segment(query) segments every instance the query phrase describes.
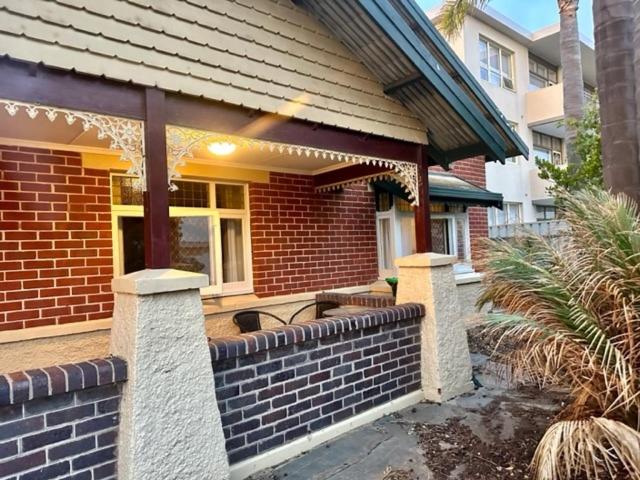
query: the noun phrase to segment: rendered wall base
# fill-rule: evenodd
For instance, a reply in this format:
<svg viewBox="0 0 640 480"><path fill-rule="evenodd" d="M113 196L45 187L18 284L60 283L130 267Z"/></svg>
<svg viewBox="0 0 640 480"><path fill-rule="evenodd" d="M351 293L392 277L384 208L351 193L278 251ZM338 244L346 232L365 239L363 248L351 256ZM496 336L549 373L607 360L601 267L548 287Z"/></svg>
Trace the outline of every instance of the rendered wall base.
<svg viewBox="0 0 640 480"><path fill-rule="evenodd" d="M389 414L419 403L423 398L422 392L416 391L364 412L356 416L332 425L324 429L312 433L274 449L234 465L231 468L231 480L241 480L264 469L278 465L332 439Z"/></svg>
<svg viewBox="0 0 640 480"><path fill-rule="evenodd" d="M397 299L398 304L413 302L425 305L426 312L421 329L421 355L422 389L426 399L439 402L445 401L473 389L471 364L464 321L461 315L455 279L452 267L455 257L431 253L425 253L400 258L395 261L399 271Z"/></svg>
<svg viewBox="0 0 640 480"><path fill-rule="evenodd" d="M128 382L124 385L121 406L121 420L118 438L118 479L123 480L158 480L229 479L229 472L220 417L216 401L214 381L211 369L211 360L205 336L202 306L198 288L208 284L207 276L172 270L145 270L112 280L116 296L111 345L111 352L127 360L129 368Z"/></svg>

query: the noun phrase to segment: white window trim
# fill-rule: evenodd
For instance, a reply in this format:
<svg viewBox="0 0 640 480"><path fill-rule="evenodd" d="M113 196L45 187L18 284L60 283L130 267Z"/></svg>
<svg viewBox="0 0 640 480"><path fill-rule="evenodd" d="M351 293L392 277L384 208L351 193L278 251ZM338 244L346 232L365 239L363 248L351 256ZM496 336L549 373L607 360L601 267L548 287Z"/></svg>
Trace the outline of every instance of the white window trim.
<svg viewBox="0 0 640 480"><path fill-rule="evenodd" d="M487 45L487 64L483 63L482 59L479 60L480 65L480 69L487 69L489 79L486 80L480 75L481 80L495 86L497 86L489 80L492 72L500 76L500 87L509 91L516 92L515 63L515 53L512 51L485 37L480 34L478 43L483 42ZM490 63L490 47L492 46L498 50L498 55L499 69L492 67ZM503 71L502 52L508 54L510 63L511 77L507 77ZM504 79L507 78L512 82L512 87L506 86Z"/></svg>
<svg viewBox="0 0 640 480"><path fill-rule="evenodd" d="M206 297L217 295L226 296L253 293L253 280L250 215L248 184L242 182L224 181L219 181L207 179L185 179L183 180L209 184L210 208L180 207L170 207L170 216L212 216L212 225L213 265L216 278L210 279L211 285L201 289L201 294ZM242 219L243 238L245 278L243 282L224 283L222 277L222 252L220 219L225 218ZM143 217L143 205L113 205L112 192L113 177L129 175L114 172L110 176L110 192L111 198L113 261L114 276L120 276L124 273L123 243L120 218L128 216ZM245 209L232 209L216 208L215 195L215 188L217 184L243 186Z"/></svg>
<svg viewBox="0 0 640 480"><path fill-rule="evenodd" d="M382 279L395 276L396 274L396 270L393 263L396 256L396 238L395 215L395 207L383 212L376 212L376 228L378 260L379 278ZM382 263L384 257L383 252L384 247L382 239L380 224L380 220L389 220L390 243L389 250L392 256L391 260L392 264L390 269L385 269Z"/></svg>

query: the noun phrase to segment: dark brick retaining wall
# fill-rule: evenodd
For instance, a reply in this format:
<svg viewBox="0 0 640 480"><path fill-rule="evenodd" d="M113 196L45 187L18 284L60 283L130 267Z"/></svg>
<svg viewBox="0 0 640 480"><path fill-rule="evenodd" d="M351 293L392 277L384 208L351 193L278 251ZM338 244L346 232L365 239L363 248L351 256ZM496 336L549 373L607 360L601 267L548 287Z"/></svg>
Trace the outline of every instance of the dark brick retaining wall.
<svg viewBox="0 0 640 480"><path fill-rule="evenodd" d="M75 480L95 480L115 477L115 445L119 420L120 385L126 378L126 363L116 357L0 375L0 479L38 480L63 477Z"/></svg>
<svg viewBox="0 0 640 480"><path fill-rule="evenodd" d="M210 345L216 384L216 393L222 419L230 463L235 463L321 429L416 390L420 389L420 319L424 314L423 305L407 304L375 310L354 316L325 319L232 337L214 338Z"/></svg>

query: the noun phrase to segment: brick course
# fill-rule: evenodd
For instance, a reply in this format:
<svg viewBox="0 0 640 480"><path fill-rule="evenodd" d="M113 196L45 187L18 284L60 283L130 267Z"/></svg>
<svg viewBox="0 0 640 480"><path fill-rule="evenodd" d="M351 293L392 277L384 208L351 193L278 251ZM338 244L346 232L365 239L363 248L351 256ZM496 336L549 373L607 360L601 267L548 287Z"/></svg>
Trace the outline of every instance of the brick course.
<svg viewBox="0 0 640 480"><path fill-rule="evenodd" d="M325 319L237 336L211 340L211 352L218 400L230 463L236 463L416 390L420 390L420 318L425 314L423 305L408 304L375 310L354 316Z"/></svg>
<svg viewBox="0 0 640 480"><path fill-rule="evenodd" d="M113 309L113 297L110 291L110 282L113 275L112 258L109 171L83 168L80 154L75 152L11 146L0 146L0 330L69 323L110 317Z"/></svg>
<svg viewBox="0 0 640 480"><path fill-rule="evenodd" d="M126 364L118 358L109 358L22 372L16 372L0 376L0 479L36 480L55 478L94 479L115 477L117 432L119 420L120 385L126 378Z"/></svg>
<svg viewBox="0 0 640 480"><path fill-rule="evenodd" d="M350 187L338 192L323 193L315 192L311 176L276 173L271 173L269 184L253 183L249 187L253 261L253 282L256 295L264 297L367 284L376 280L378 276L374 196L364 185Z"/></svg>

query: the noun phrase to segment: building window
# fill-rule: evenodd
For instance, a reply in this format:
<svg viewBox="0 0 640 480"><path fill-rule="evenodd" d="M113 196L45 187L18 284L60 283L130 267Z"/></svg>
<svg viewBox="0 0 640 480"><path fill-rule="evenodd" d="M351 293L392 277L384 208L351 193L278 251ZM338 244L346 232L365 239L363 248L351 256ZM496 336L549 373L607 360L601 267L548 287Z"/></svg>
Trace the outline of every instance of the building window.
<svg viewBox="0 0 640 480"><path fill-rule="evenodd" d="M537 221L545 221L554 220L556 217L556 206L548 206L536 205L536 217Z"/></svg>
<svg viewBox="0 0 640 480"><path fill-rule="evenodd" d="M532 91L554 85L558 83L558 73L557 68L546 62L536 57L530 56L529 59L529 90Z"/></svg>
<svg viewBox="0 0 640 480"><path fill-rule="evenodd" d="M451 215L432 215L431 222L432 252L456 256L459 263L470 262L470 246L467 214L455 214Z"/></svg>
<svg viewBox="0 0 640 480"><path fill-rule="evenodd" d="M174 182L179 189L169 194L170 215L169 244L171 268L206 274L210 280L210 286L202 290L203 294L218 294L245 293L251 291L249 217L246 185L198 181L181 180ZM142 195L137 179L123 175L112 175L112 231L114 246L114 269L117 274L125 274L144 269L144 239Z"/></svg>
<svg viewBox="0 0 640 480"><path fill-rule="evenodd" d="M488 40L481 37L479 41L480 65L480 77L484 80L507 89L514 90L513 61L514 53Z"/></svg>
<svg viewBox="0 0 640 480"><path fill-rule="evenodd" d="M511 224L517 224L522 223L522 203L516 202L503 202L503 210L493 207L488 210L488 218L490 226L495 226Z"/></svg>
<svg viewBox="0 0 640 480"><path fill-rule="evenodd" d="M516 122L511 121L507 121L511 130L517 134L518 132L518 123ZM515 157L510 157L506 159L507 162L517 164L518 162L518 156L513 156Z"/></svg>
<svg viewBox="0 0 640 480"><path fill-rule="evenodd" d="M564 159L562 151L562 139L534 131L533 134L533 148L534 158L536 158L551 162L555 165L560 165L564 164Z"/></svg>

